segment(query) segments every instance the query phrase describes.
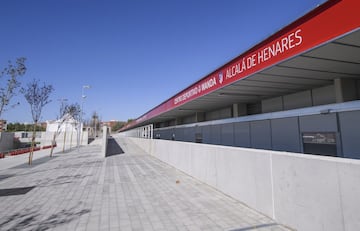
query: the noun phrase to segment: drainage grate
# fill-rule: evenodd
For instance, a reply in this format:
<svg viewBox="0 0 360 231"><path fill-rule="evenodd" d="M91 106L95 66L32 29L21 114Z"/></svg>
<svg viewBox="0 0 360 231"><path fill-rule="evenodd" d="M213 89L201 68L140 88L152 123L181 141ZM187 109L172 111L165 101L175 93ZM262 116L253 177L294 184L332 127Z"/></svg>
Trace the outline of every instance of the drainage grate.
<svg viewBox="0 0 360 231"><path fill-rule="evenodd" d="M32 190L32 189L36 187L34 186L30 187L14 188L4 189L0 189L0 197L5 196L22 195L26 194L27 193Z"/></svg>

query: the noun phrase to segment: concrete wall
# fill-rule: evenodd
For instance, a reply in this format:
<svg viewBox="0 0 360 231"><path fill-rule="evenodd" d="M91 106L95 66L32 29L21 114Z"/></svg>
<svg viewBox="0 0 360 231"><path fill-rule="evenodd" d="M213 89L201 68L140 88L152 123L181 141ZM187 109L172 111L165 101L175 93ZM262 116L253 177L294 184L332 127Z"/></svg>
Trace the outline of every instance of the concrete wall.
<svg viewBox="0 0 360 231"><path fill-rule="evenodd" d="M336 101L339 102L344 102L358 99L357 86L356 86L358 81L355 79L340 78L334 80L335 88Z"/></svg>
<svg viewBox="0 0 360 231"><path fill-rule="evenodd" d="M336 102L335 90L334 85L328 85L322 87L316 88L309 90L292 94L262 100L262 113L272 112L292 109L304 107L315 106L320 105L331 104Z"/></svg>
<svg viewBox="0 0 360 231"><path fill-rule="evenodd" d="M262 113L273 112L278 111L282 111L283 109L283 99L280 95L280 97L277 97L263 100L262 103Z"/></svg>
<svg viewBox="0 0 360 231"><path fill-rule="evenodd" d="M14 145L14 133L8 132L0 132L0 152L7 151L12 149Z"/></svg>
<svg viewBox="0 0 360 231"><path fill-rule="evenodd" d="M314 231L324 230L322 231L358 230L360 226L360 160L356 160L280 152L192 143L162 140L154 140L124 137L139 146L146 152L163 161L221 191L278 221L298 230Z"/></svg>
<svg viewBox="0 0 360 231"><path fill-rule="evenodd" d="M77 146L77 132L75 131L66 131L66 134L65 132L61 132L56 138L56 142L58 147L62 149L69 149L74 147ZM36 142L40 142L40 146L52 145L51 144L53 139L54 133L55 132L51 132L47 131L48 132L37 132L36 135ZM14 137L19 137L21 142L31 142L32 136L32 132L16 132ZM80 140L80 144L83 145L87 145L88 137L88 131L84 131L81 135ZM23 133L28 133L26 138L21 138Z"/></svg>
<svg viewBox="0 0 360 231"><path fill-rule="evenodd" d="M196 115L195 114L187 117L182 118L182 122L183 124L187 124L197 122L196 119Z"/></svg>
<svg viewBox="0 0 360 231"><path fill-rule="evenodd" d="M316 106L305 110L317 112L312 114L301 114L301 109L297 109L285 112L276 112L258 115L234 118L212 122L207 122L176 126L159 129L154 129L154 137L162 139L191 142L196 142L196 136L202 136L201 143L243 147L259 148L271 150L323 155L360 159L360 113L359 106L360 100L352 103L343 103L353 108L349 111L333 111L337 104L330 105ZM309 144L304 142L303 137L305 133L327 133L332 133L336 136L334 145ZM285 116L278 116L284 113L290 113Z"/></svg>
<svg viewBox="0 0 360 231"><path fill-rule="evenodd" d="M314 106L319 105L329 104L334 103L336 102L336 98L334 92L335 92L334 85L324 86L326 87L317 88L312 90L312 94L313 104Z"/></svg>
<svg viewBox="0 0 360 231"><path fill-rule="evenodd" d="M218 119L231 118L232 116L232 111L230 107L226 108L223 108L218 110L207 112L206 111L205 116L206 120L214 120Z"/></svg>
<svg viewBox="0 0 360 231"><path fill-rule="evenodd" d="M283 97L284 106L284 110L288 110L298 108L308 107L312 106L312 103L311 90L307 90L309 91L298 92L293 94L287 95Z"/></svg>

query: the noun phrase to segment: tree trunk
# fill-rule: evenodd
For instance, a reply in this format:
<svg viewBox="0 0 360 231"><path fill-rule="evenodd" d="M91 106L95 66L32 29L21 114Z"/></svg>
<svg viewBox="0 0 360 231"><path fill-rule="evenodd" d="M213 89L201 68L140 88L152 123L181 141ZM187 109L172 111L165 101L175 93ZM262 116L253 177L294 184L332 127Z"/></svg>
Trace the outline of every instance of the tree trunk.
<svg viewBox="0 0 360 231"><path fill-rule="evenodd" d="M65 152L66 138L66 129L64 132L64 136L63 149L63 154Z"/></svg>
<svg viewBox="0 0 360 231"><path fill-rule="evenodd" d="M71 130L71 134L70 143L70 151L72 147L72 145L73 131L74 130Z"/></svg>
<svg viewBox="0 0 360 231"><path fill-rule="evenodd" d="M55 144L56 135L56 131L53 136L53 139L51 143L51 148L50 157L52 157Z"/></svg>
<svg viewBox="0 0 360 231"><path fill-rule="evenodd" d="M29 165L33 164L32 163L34 150L35 143L36 133L36 127L37 123L35 123L33 129L33 133L32 138L31 147L29 155Z"/></svg>

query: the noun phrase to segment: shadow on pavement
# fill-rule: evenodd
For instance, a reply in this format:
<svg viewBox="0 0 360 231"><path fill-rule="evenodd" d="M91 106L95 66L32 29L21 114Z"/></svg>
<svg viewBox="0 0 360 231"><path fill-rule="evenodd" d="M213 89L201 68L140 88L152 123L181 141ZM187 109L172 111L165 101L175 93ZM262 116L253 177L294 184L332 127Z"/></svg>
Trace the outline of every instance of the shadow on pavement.
<svg viewBox="0 0 360 231"><path fill-rule="evenodd" d="M64 209L57 213L51 215L44 219L41 219L45 216L37 211L27 209L9 216L3 217L0 221L0 227L8 226L9 230L47 230L56 227L60 225L66 224L74 220L79 219L83 215L88 213L92 210L86 209L79 210L75 207L66 210Z"/></svg>
<svg viewBox="0 0 360 231"><path fill-rule="evenodd" d="M15 176L15 174L3 174L5 175L0 175L0 181L11 177Z"/></svg>
<svg viewBox="0 0 360 231"><path fill-rule="evenodd" d="M27 161L26 159L26 163L15 166L10 169L28 168L32 168L44 163L49 162L47 161L53 160L57 158L57 156L49 157L51 156L45 156L37 159L33 159L32 164L33 165L30 165L27 163L28 159ZM36 154L37 153L33 154L36 155Z"/></svg>
<svg viewBox="0 0 360 231"><path fill-rule="evenodd" d="M123 150L114 138L109 138L108 141L108 143L106 151L106 155L105 155L106 157L114 155L123 154L124 152Z"/></svg>
<svg viewBox="0 0 360 231"><path fill-rule="evenodd" d="M25 194L30 191L34 188L36 187L32 186L30 187L13 188L1 189L0 190L0 197L6 196L21 195Z"/></svg>
<svg viewBox="0 0 360 231"><path fill-rule="evenodd" d="M268 224L262 224L246 227L237 229L229 230L232 231L243 231L258 230L258 229L267 227L276 226L279 224L275 223L270 223Z"/></svg>

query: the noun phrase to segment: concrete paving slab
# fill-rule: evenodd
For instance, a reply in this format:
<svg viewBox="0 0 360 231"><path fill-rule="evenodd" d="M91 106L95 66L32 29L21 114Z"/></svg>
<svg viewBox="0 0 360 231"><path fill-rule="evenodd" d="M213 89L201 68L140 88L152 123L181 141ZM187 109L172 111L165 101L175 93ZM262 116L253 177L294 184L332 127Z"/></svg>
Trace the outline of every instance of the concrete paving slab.
<svg viewBox="0 0 360 231"><path fill-rule="evenodd" d="M113 155L107 158L101 157L101 146L96 144L85 146L65 153L57 152L52 159L47 156L49 152L36 155L38 159L45 158L37 164L26 166L26 158L17 158L7 162L0 158L0 192L16 192L12 193L0 193L0 230L235 230L239 231L256 230L288 230L271 219L249 208L235 200L158 160L144 153L130 143L119 143L124 153L120 155Z"/></svg>

